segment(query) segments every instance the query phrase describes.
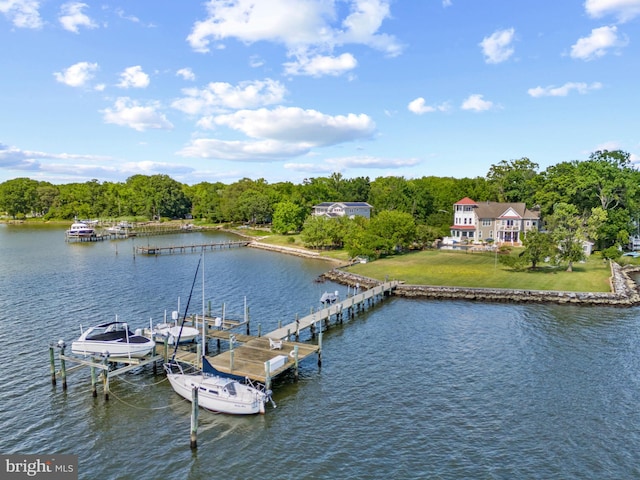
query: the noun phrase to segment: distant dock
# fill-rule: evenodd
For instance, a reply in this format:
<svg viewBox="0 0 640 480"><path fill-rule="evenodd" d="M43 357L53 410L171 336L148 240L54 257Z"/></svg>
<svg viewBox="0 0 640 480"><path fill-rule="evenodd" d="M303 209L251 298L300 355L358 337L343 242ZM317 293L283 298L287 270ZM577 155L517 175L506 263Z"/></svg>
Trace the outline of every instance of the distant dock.
<svg viewBox="0 0 640 480"><path fill-rule="evenodd" d="M247 246L250 242L245 240L241 241L233 241L195 244L175 246L139 246L135 247L135 253L145 255L175 254L192 253L207 251L219 250L231 248Z"/></svg>

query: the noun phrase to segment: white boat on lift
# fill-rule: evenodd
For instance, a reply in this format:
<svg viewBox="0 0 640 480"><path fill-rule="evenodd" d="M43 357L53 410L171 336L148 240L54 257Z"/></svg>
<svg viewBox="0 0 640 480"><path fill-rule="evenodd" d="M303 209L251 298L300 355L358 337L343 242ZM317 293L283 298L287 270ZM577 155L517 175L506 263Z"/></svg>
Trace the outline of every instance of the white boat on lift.
<svg viewBox="0 0 640 480"><path fill-rule="evenodd" d="M152 330L154 335L162 337L167 337L169 345L175 345L178 340L180 344L191 343L196 340L200 333L198 329L194 327L183 325L182 326L178 324L178 311L172 311L172 317L173 323L164 322L155 325Z"/></svg>
<svg viewBox="0 0 640 480"><path fill-rule="evenodd" d="M88 223L85 222L75 221L66 232L67 237L74 238L90 238L96 236L96 232L94 227Z"/></svg>
<svg viewBox="0 0 640 480"><path fill-rule="evenodd" d="M71 350L75 354L87 356L92 355L102 355L107 352L112 357L143 357L152 352L155 342L151 339L139 334L130 331L126 322L121 322L117 321L103 323L89 328L85 331L81 331L81 336L76 340L72 342Z"/></svg>
<svg viewBox="0 0 640 480"><path fill-rule="evenodd" d="M337 302L339 299L339 293L337 290L334 292L326 292L322 295L320 299L320 303L326 306L330 305Z"/></svg>

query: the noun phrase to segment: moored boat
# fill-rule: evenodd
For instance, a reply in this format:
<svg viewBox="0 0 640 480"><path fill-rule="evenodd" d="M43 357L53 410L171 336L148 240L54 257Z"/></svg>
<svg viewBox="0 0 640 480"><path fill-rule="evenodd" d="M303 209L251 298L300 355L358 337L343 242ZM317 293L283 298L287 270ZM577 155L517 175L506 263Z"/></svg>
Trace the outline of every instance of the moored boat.
<svg viewBox="0 0 640 480"><path fill-rule="evenodd" d="M88 238L96 236L96 232L94 227L89 224L85 222L74 222L66 232L66 236L74 238Z"/></svg>
<svg viewBox="0 0 640 480"><path fill-rule="evenodd" d="M192 392L194 388L198 390L198 406L214 412L236 415L248 415L260 413L265 413L265 403L271 400L271 391L265 391L261 384L251 384L248 380L244 383L234 378L213 374L207 374L207 366L212 369L208 361L203 356L203 372L199 374L185 374L178 363L169 363L164 365L168 379L174 391L182 397L190 401L192 400Z"/></svg>
<svg viewBox="0 0 640 480"><path fill-rule="evenodd" d="M152 352L155 342L151 339L141 335L131 332L126 322L113 321L93 326L82 332L80 337L72 343L71 349L74 354L89 356L90 355L103 355L107 353L112 357L143 357Z"/></svg>
<svg viewBox="0 0 640 480"><path fill-rule="evenodd" d="M322 295L320 299L320 303L324 305L329 305L334 303L338 301L339 299L339 293L340 292L337 291L333 292L326 292Z"/></svg>

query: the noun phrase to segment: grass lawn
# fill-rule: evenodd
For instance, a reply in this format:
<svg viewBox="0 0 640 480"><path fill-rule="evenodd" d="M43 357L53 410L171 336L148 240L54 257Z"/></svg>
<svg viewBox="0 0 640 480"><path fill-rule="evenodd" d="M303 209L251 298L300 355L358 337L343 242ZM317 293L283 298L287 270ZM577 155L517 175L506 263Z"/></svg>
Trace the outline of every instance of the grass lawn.
<svg viewBox="0 0 640 480"><path fill-rule="evenodd" d="M348 268L349 272L381 280L385 278L404 281L409 284L470 287L587 292L609 292L610 268L608 262L604 262L599 256L592 256L584 263L575 263L572 272L566 272L566 265L555 268L545 263L537 270L514 271L503 266L497 261L495 253L485 252L468 253L460 251L445 251L439 250L418 252L381 259L365 264L358 264Z"/></svg>
<svg viewBox="0 0 640 480"><path fill-rule="evenodd" d="M611 272L608 262L604 262L598 254L593 255L584 263L574 263L572 272L566 272L566 264L556 267L544 263L536 270L515 271L500 264L495 254L490 252L480 252L468 253L463 251L443 250L428 250L383 258L366 264L356 264L346 269L350 272L379 280L401 280L408 284L425 285L517 289L586 292L610 292L609 280ZM263 236L260 241L269 244L288 247L304 248L299 235L276 235L260 230L244 230L243 233L255 236ZM322 251L320 255L348 262L349 257L344 250ZM640 258L622 257L617 262L621 264L640 264Z"/></svg>

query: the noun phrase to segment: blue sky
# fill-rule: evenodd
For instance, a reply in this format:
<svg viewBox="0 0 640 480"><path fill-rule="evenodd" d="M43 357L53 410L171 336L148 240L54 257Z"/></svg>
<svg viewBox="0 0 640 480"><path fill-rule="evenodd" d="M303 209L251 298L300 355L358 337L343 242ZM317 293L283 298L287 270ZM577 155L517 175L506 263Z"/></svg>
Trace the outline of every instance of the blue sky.
<svg viewBox="0 0 640 480"><path fill-rule="evenodd" d="M0 0L0 182L21 176L50 182L123 181L133 174L166 174L183 183L234 182L244 177L276 183L341 173L343 177L426 176L484 177L493 163L527 157L544 169L559 162L586 159L594 150L622 149L640 164L640 0L259 0L62 2L50 0Z"/></svg>

